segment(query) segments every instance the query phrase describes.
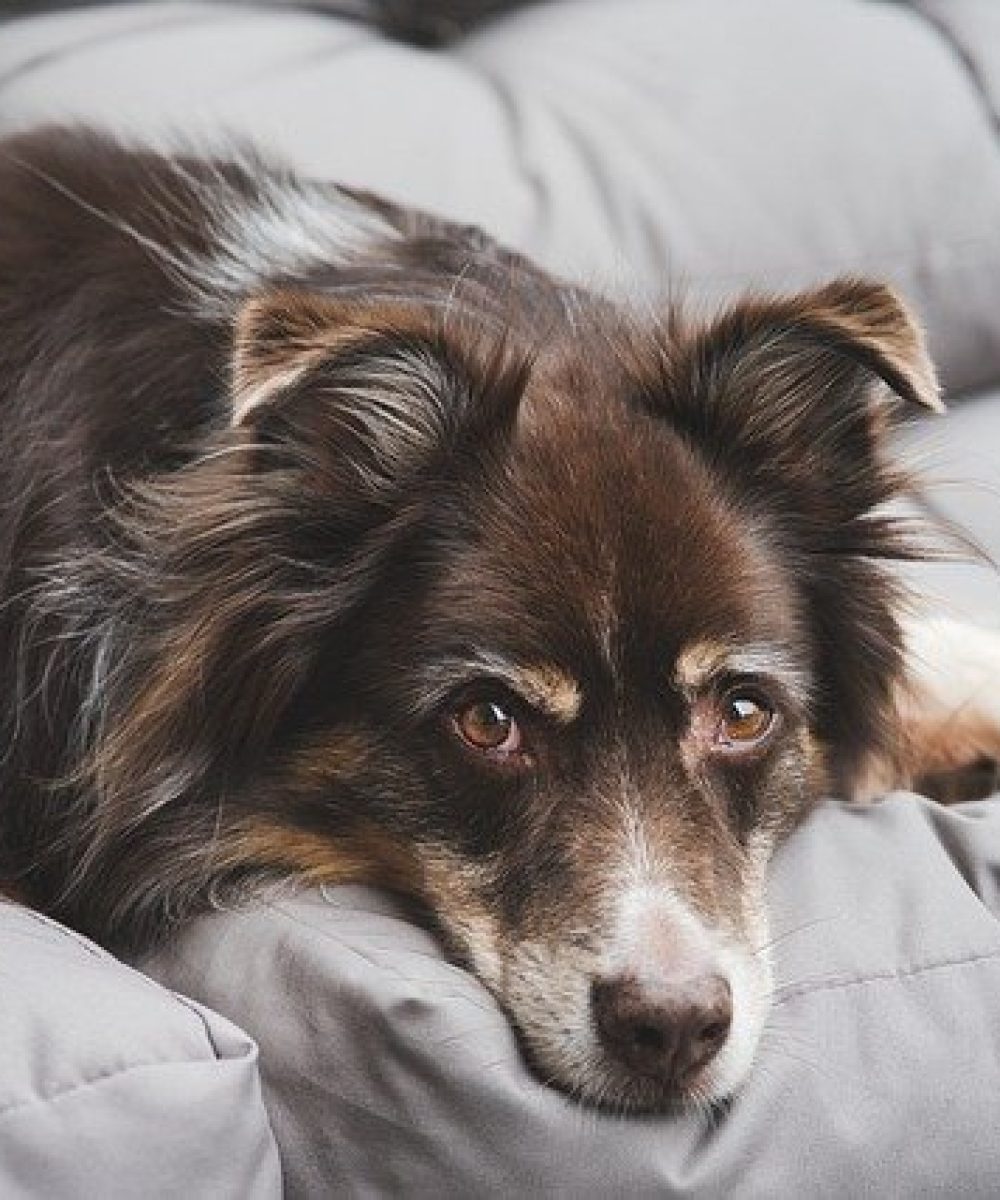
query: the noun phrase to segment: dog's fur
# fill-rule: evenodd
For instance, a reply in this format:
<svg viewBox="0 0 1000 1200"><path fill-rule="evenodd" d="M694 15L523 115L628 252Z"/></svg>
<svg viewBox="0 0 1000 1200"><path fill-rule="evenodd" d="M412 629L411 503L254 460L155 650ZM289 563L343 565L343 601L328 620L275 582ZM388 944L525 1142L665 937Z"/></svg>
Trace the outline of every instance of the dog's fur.
<svg viewBox="0 0 1000 1200"><path fill-rule="evenodd" d="M709 321L689 322L675 309L644 320L550 276L481 234L300 177L244 154L220 161L126 149L92 133L45 131L7 141L0 157L0 877L30 902L126 953L147 946L183 917L274 879L380 882L426 904L456 958L474 969L507 1009L537 1069L587 1100L637 1108L726 1096L746 1074L768 1007L764 879L770 853L823 789L922 771L919 744L899 760L897 697L906 686L898 592L883 564L912 552L890 508L907 483L883 453L888 393L934 408L938 391L920 334L900 300L878 284L846 279L792 298L750 298ZM594 1031L594 982L696 949L732 989L732 1029L710 1061L681 1087L618 1060ZM478 699L514 714L526 745L514 756L473 749L455 725ZM775 714L766 736L746 749L719 738L727 693L736 685Z"/></svg>

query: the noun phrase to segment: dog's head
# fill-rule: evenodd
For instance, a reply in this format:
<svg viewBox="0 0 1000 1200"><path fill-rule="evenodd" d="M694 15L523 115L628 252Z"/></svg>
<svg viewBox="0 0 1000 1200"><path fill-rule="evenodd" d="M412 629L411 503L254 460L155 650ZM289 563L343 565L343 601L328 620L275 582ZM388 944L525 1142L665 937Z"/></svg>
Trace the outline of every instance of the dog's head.
<svg viewBox="0 0 1000 1200"><path fill-rule="evenodd" d="M418 304L367 305L284 291L248 303L237 326L232 423L216 452L173 477L145 502L144 553L151 560L148 636L123 673L133 681L95 759L100 786L122 809L134 856L113 903L140 906L152 869L166 893L188 878L289 871L314 880L367 879L408 890L430 907L455 955L479 975L508 1011L538 1072L588 1101L638 1109L726 1097L747 1073L769 1006L765 881L771 850L828 780L841 784L880 741L900 655L894 592L879 562L904 552L889 506L901 484L881 446L887 393L934 405L937 391L918 331L896 298L880 286L846 280L795 298L746 301L704 325L672 318L643 329L601 306L543 330L510 331L500 342L454 305L445 323Z"/></svg>

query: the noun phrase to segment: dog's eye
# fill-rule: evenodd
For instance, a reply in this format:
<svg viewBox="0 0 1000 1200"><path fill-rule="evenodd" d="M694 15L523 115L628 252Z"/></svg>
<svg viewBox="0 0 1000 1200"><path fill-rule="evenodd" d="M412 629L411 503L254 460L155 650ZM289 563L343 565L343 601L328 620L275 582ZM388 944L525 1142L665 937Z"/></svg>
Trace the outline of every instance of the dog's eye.
<svg viewBox="0 0 1000 1200"><path fill-rule="evenodd" d="M716 743L723 749L741 750L759 744L771 731L775 721L774 709L763 696L746 690L733 690L723 697L721 717L716 734Z"/></svg>
<svg viewBox="0 0 1000 1200"><path fill-rule="evenodd" d="M459 710L453 717L454 726L462 740L473 749L495 757L508 758L522 754L523 740L520 726L511 714L501 703L491 700L478 700Z"/></svg>

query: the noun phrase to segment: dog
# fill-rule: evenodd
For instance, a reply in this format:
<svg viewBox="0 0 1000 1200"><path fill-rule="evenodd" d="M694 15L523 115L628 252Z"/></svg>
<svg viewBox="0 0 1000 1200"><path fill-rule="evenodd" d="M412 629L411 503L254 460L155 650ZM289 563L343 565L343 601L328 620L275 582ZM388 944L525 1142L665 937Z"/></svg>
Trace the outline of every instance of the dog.
<svg viewBox="0 0 1000 1200"><path fill-rule="evenodd" d="M771 852L827 789L858 796L995 751L997 713L944 735L953 670L908 671L902 594L889 565L920 552L893 508L912 485L886 449L890 398L940 408L934 372L914 317L887 287L845 278L794 296L753 296L701 321L675 307L645 318L549 274L480 233L345 187L303 178L244 149L214 157L130 147L87 130L41 129L0 145L0 832L0 878L26 901L125 955L142 951L190 915L275 883L368 882L401 891L426 906L454 960L474 971L506 1010L538 1075L583 1102L637 1112L725 1101L746 1077L766 1018L771 988L765 881ZM966 657L998 667L994 642Z"/></svg>

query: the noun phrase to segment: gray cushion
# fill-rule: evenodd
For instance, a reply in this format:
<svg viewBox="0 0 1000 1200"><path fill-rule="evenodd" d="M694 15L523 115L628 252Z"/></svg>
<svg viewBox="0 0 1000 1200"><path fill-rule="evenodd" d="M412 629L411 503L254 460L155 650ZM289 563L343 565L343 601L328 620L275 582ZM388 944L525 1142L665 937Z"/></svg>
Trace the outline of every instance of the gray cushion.
<svg viewBox="0 0 1000 1200"><path fill-rule="evenodd" d="M780 854L773 876L774 948L778 974L776 1008L749 1085L715 1125L701 1118L628 1120L581 1111L526 1073L508 1025L490 997L470 976L444 962L435 941L386 895L358 887L330 889L200 920L146 966L161 978L231 1015L261 1041L265 1095L282 1151L289 1195L526 1196L831 1197L990 1197L1000 1176L1000 922L1000 799L950 810L898 795L866 810L826 803Z"/></svg>
<svg viewBox="0 0 1000 1200"><path fill-rule="evenodd" d="M227 1021L192 1002L174 996L66 930L23 908L0 901L0 1197L54 1200L210 1197L214 1200L260 1200L281 1195L279 1160L261 1100L256 1049L249 1038Z"/></svg>
<svg viewBox="0 0 1000 1200"><path fill-rule="evenodd" d="M978 71L957 51L996 26L979 3L947 4L947 33L909 5L841 0L568 0L520 8L434 54L396 44L360 24L290 6L164 2L62 13L9 23L0 38L0 130L46 119L82 118L144 135L244 133L271 144L308 172L370 187L483 225L556 267L615 289L660 297L669 287L713 303L749 286L793 287L846 270L887 277L911 296L930 326L932 347L953 392L1000 380L1000 159L986 91L995 85L995 51L977 50Z"/></svg>
<svg viewBox="0 0 1000 1200"><path fill-rule="evenodd" d="M956 51L965 61L966 67L989 105L994 122L1000 122L1000 6L993 0L913 0L916 7L927 19L935 23L945 37L952 42Z"/></svg>

